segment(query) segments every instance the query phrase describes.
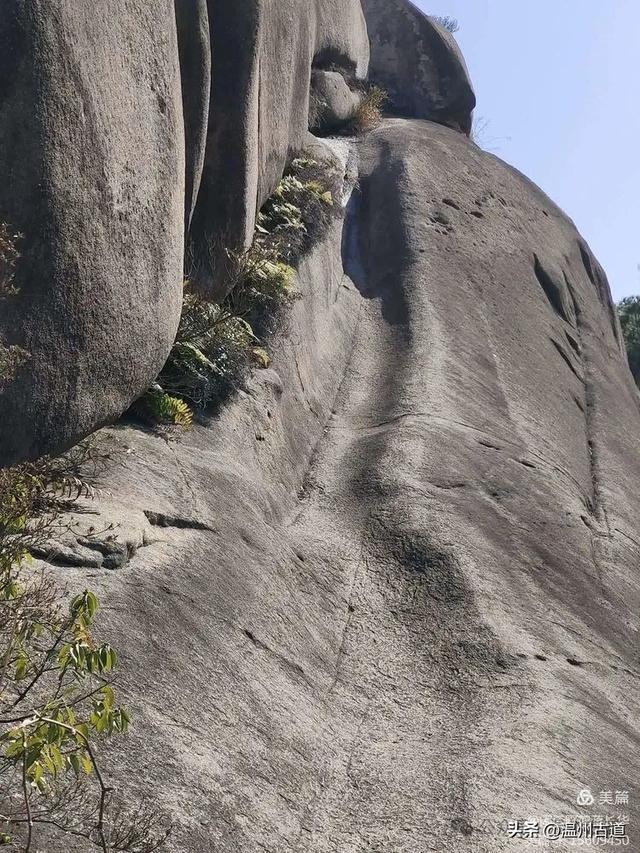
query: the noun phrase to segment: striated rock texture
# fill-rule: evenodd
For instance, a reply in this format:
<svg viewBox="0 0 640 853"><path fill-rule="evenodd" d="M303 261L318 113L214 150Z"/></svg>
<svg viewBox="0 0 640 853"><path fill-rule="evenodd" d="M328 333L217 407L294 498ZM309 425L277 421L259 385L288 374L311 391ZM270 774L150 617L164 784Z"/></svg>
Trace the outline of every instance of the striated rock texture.
<svg viewBox="0 0 640 853"><path fill-rule="evenodd" d="M505 830L508 819L575 813L578 790L630 790L640 776L638 658L640 418L638 395L626 365L606 278L570 220L528 179L452 130L430 122L393 120L372 134L361 149L361 196L352 200L346 232L333 231L300 272L302 298L276 344L272 369L259 372L249 389L207 427L197 427L177 446L131 430L108 431L101 440L121 460L108 479L111 495L96 528L118 520L128 553L140 549L120 572L66 570L71 583L97 585L109 606L109 634L126 653L126 676L137 723L126 764L143 750L161 800L177 818L171 851L310 851L375 850L414 853L441 850L477 853L524 849ZM635 800L628 807L632 834L640 816Z"/></svg>
<svg viewBox="0 0 640 853"><path fill-rule="evenodd" d="M3 343L20 345L32 355L15 380L0 395L0 465L63 448L100 425L117 417L157 374L172 344L180 312L182 287L185 162L183 117L174 8L171 0L134 0L114 13L113 4L7 0L0 18L0 222L23 235L15 283L20 293L0 301L0 335Z"/></svg>
<svg viewBox="0 0 640 853"><path fill-rule="evenodd" d="M312 68L339 67L361 78L367 75L369 44L360 0L283 0L277 3L260 0L209 0L213 65L208 141L203 181L191 231L193 269L189 272L203 291L216 295L223 294L225 268L223 247L245 247L252 239L256 213L279 181L288 157L303 146L309 123L309 93Z"/></svg>
<svg viewBox="0 0 640 853"><path fill-rule="evenodd" d="M362 0L371 42L371 78L389 93L391 109L398 115L431 120L470 134L476 99L464 60L453 35L422 13L408 0Z"/></svg>

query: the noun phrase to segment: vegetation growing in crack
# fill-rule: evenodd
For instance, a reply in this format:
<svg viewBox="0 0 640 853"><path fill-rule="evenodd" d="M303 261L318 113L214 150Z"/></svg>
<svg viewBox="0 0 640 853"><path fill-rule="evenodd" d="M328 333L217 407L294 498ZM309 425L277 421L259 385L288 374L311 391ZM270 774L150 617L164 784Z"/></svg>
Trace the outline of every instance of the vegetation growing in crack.
<svg viewBox="0 0 640 853"><path fill-rule="evenodd" d="M619 302L617 308L628 358L630 368L636 382L640 387L640 296L629 296Z"/></svg>
<svg viewBox="0 0 640 853"><path fill-rule="evenodd" d="M63 837L81 837L105 853L150 853L162 846L170 830L146 803L132 808L111 788L100 762L100 740L127 732L130 721L127 711L118 704L112 682L118 659L110 644L96 641L92 631L99 604L94 594L87 590L63 604L65 596L51 576L30 564L30 553L43 546L62 527L60 516L79 499L92 494L92 486L83 476L93 452L85 445L59 459L45 459L0 471L0 846L29 853L41 848L42 832L48 840L56 839L56 850Z"/></svg>
<svg viewBox="0 0 640 853"><path fill-rule="evenodd" d="M280 183L258 215L253 245L244 252L227 252L228 295L220 304L213 303L192 292L189 282L185 285L183 312L177 336L169 358L156 383L132 408L132 413L147 423L190 426L194 411L211 411L225 402L242 383L251 367L269 367L270 359L265 343L283 315L284 309L296 298L295 267L303 256L321 240L338 209L339 179L326 166L310 158L300 157L293 161Z"/></svg>
<svg viewBox="0 0 640 853"><path fill-rule="evenodd" d="M379 126L383 116L383 110L388 100L388 95L386 91L377 85L367 86L362 89L362 97L351 118L347 123L342 131L344 135L357 136L364 135Z"/></svg>

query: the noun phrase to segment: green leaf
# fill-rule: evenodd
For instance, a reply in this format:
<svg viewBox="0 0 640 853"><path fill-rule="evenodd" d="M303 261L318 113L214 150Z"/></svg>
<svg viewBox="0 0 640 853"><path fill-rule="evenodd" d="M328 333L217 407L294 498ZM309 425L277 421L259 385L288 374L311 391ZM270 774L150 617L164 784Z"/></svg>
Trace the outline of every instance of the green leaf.
<svg viewBox="0 0 640 853"><path fill-rule="evenodd" d="M115 694L113 689L110 685L106 685L100 690L104 698L103 702L105 707L112 708L115 701Z"/></svg>
<svg viewBox="0 0 640 853"><path fill-rule="evenodd" d="M69 763L73 771L78 778L81 771L81 761L79 756L77 752L73 752L67 756Z"/></svg>
<svg viewBox="0 0 640 853"><path fill-rule="evenodd" d="M24 654L21 654L16 663L15 672L15 677L17 681L21 681L26 677L28 670L29 666L29 662L27 658Z"/></svg>

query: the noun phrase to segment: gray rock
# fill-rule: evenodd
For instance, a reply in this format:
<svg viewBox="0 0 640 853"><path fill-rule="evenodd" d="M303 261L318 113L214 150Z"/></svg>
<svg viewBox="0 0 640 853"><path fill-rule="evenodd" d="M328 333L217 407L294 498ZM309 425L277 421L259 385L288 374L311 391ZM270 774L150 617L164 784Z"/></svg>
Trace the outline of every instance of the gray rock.
<svg viewBox="0 0 640 853"><path fill-rule="evenodd" d="M0 337L5 344L19 344L32 354L15 380L0 395L0 464L60 450L102 424L117 417L156 376L172 344L180 312L182 293L185 161L183 117L174 8L172 0L132 0L115 13L110 4L7 1L0 20L0 166L0 220L23 235L15 281L21 292L0 302Z"/></svg>
<svg viewBox="0 0 640 853"><path fill-rule="evenodd" d="M311 77L311 89L309 119L309 128L313 134L327 134L341 128L352 118L360 103L362 97L361 93L352 90L342 73L334 71L313 70Z"/></svg>
<svg viewBox="0 0 640 853"><path fill-rule="evenodd" d="M209 427L197 426L174 446L129 429L102 433L114 460L107 519L165 519L164 541L139 551L120 573L96 572L95 584L105 601L104 632L125 653L122 684L136 721L117 772L135 787L137 756L145 755L145 776L177 822L170 853L361 850L479 853L522 849L501 827L507 819L573 814L580 788L628 790L640 776L638 662L640 479L638 395L624 357L606 278L570 220L529 180L450 129L427 122L391 121L362 145L361 196L352 197L346 234L336 228L303 266L299 280L302 297L273 347L273 364ZM632 831L640 818L640 804L635 797L627 807ZM84 589L87 574L70 569L64 578ZM192 519L191 527L169 525L171 519ZM122 463L112 449L124 441Z"/></svg>
<svg viewBox="0 0 640 853"><path fill-rule="evenodd" d="M340 65L359 77L366 76L369 53L367 32L359 0L281 0L277 4L260 0L237 0L233 3L209 0L213 68L208 144L203 179L190 234L194 258L193 278L200 289L220 297L227 287L223 247L245 247L252 239L257 211L276 186L289 156L302 147L308 127L311 68Z"/></svg>
<svg viewBox="0 0 640 853"><path fill-rule="evenodd" d="M469 134L472 126L472 113L477 103L464 59L453 36L407 0L362 0L371 42L371 76L390 96L389 106L397 115L432 120Z"/></svg>

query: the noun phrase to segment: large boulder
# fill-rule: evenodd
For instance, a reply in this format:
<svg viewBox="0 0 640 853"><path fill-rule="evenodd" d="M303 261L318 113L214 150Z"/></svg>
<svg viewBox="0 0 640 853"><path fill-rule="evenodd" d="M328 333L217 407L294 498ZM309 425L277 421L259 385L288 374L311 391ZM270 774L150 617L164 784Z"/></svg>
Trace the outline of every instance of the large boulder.
<svg viewBox="0 0 640 853"><path fill-rule="evenodd" d="M304 263L290 324L272 344L273 363L211 425L193 428L180 444L170 445L133 430L108 430L99 439L115 460L95 515L75 523L103 529L114 523L131 561L119 570L57 568L72 586L84 587L88 570L106 602L109 635L124 652L123 684L136 721L121 773L135 787L137 755L145 755L145 774L177 823L170 853L381 850L400 853L521 851L523 840L506 836L508 820L576 814L580 789L630 791L640 776L640 725L638 685L640 414L638 394L627 367L606 278L571 221L528 179L452 130L429 122L393 120L362 144L361 196L352 202L341 264L339 228ZM634 833L640 817L639 800L623 807Z"/></svg>
<svg viewBox="0 0 640 853"><path fill-rule="evenodd" d="M340 129L346 126L355 113L363 97L362 92L350 86L344 74L338 71L317 70L312 71L309 119L309 128L312 133L323 135Z"/></svg>
<svg viewBox="0 0 640 853"><path fill-rule="evenodd" d="M0 335L3 346L19 345L30 354L13 381L5 381L0 396L0 465L62 448L116 416L154 379L171 346L180 312L182 287L185 166L183 117L174 0L134 0L128 3L79 3L68 0L8 0L0 17L0 218L12 234L21 233L14 283L18 293L5 293L0 305Z"/></svg>
<svg viewBox="0 0 640 853"><path fill-rule="evenodd" d="M419 10L408 0L362 0L371 42L371 78L389 93L389 106L397 115L432 120L469 134L472 126L472 113L477 103L465 62L453 35Z"/></svg>
<svg viewBox="0 0 640 853"><path fill-rule="evenodd" d="M242 248L252 240L257 211L279 182L287 159L303 145L309 122L309 94L312 68L343 68L360 79L367 75L369 46L360 0L281 0L275 3L264 0L209 0L212 55L212 83L208 141L203 180L191 229L192 277L203 291L218 296L224 292L224 250Z"/></svg>

